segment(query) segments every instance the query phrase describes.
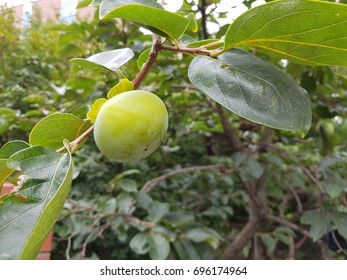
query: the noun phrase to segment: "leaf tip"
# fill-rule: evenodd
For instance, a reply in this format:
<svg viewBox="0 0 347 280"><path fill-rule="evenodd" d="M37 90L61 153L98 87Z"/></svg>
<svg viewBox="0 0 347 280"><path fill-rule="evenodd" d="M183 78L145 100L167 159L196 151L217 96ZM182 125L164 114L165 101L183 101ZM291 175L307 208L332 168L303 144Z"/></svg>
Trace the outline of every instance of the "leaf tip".
<svg viewBox="0 0 347 280"><path fill-rule="evenodd" d="M71 154L72 150L72 147L70 142L66 139L64 139L63 142L63 144L66 150Z"/></svg>

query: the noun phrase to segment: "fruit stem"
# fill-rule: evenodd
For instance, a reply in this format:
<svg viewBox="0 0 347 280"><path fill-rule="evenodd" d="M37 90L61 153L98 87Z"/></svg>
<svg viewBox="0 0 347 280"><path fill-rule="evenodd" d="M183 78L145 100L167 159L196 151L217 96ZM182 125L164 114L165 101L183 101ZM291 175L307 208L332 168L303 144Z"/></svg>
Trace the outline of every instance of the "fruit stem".
<svg viewBox="0 0 347 280"><path fill-rule="evenodd" d="M213 42L212 42L204 45L200 47L203 48L207 49L210 48L215 47L219 47L223 45L225 43L221 40Z"/></svg>
<svg viewBox="0 0 347 280"><path fill-rule="evenodd" d="M223 49L221 50L216 50L211 52L210 55L210 56L215 58L216 57L224 53L226 51Z"/></svg>
<svg viewBox="0 0 347 280"><path fill-rule="evenodd" d="M118 68L117 73L122 79L126 79L126 77L120 69L119 70Z"/></svg>
<svg viewBox="0 0 347 280"><path fill-rule="evenodd" d="M212 52L206 49L201 47L195 48L177 47L176 46L162 45L161 48L163 50L167 50L171 51L187 53L200 54L206 54L208 55Z"/></svg>

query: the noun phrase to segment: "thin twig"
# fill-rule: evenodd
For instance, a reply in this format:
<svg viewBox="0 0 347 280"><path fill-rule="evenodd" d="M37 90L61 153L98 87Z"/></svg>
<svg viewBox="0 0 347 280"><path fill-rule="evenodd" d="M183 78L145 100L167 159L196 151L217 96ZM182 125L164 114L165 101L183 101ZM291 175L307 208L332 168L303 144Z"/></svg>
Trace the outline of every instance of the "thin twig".
<svg viewBox="0 0 347 280"><path fill-rule="evenodd" d="M93 131L94 127L94 125L93 125L89 128L82 134L74 140L71 143L72 148L72 152L74 152L76 150L80 143L84 141ZM65 150L65 147L62 147L57 150L56 151L56 152L61 153Z"/></svg>
<svg viewBox="0 0 347 280"><path fill-rule="evenodd" d="M207 49L209 48L218 47L223 45L225 43L221 40L220 40L206 44L200 47L203 48Z"/></svg>
<svg viewBox="0 0 347 280"><path fill-rule="evenodd" d="M80 254L81 259L84 259L86 255L86 253L87 247L93 235L93 232L91 232L87 237L85 241L83 242L82 247Z"/></svg>
<svg viewBox="0 0 347 280"><path fill-rule="evenodd" d="M307 236L303 236L295 245L295 250L301 249L299 248L310 238Z"/></svg>
<svg viewBox="0 0 347 280"><path fill-rule="evenodd" d="M309 169L302 164L288 152L282 149L271 143L263 143L262 141L262 145L266 145L273 150L281 152L285 157L289 159L293 162L297 164L307 176L318 188L321 193L324 194L326 193L321 185L319 181L312 173Z"/></svg>
<svg viewBox="0 0 347 280"><path fill-rule="evenodd" d="M228 167L217 165L208 165L206 166L197 166L184 168L176 170L173 171L156 178L149 181L144 185L140 191L140 192L145 193L147 193L151 191L156 185L170 177L180 174L203 171L209 170L210 171L225 172L227 168Z"/></svg>
<svg viewBox="0 0 347 280"><path fill-rule="evenodd" d="M341 245L336 236L334 231L331 232L332 236L332 237L336 245L342 253L346 256L347 256L347 251L343 249Z"/></svg>
<svg viewBox="0 0 347 280"><path fill-rule="evenodd" d="M242 250L252 238L255 234L258 228L260 223L260 219L250 219L242 229L240 233L236 236L232 243L225 251L223 257L225 259L235 259Z"/></svg>
<svg viewBox="0 0 347 280"><path fill-rule="evenodd" d="M223 128L225 134L227 138L231 144L234 150L240 150L242 146L242 144L240 140L237 136L230 124L229 120L226 118L223 107L219 104L216 105L217 112L221 121Z"/></svg>
<svg viewBox="0 0 347 280"><path fill-rule="evenodd" d="M287 259L290 260L294 260L295 258L295 244L293 236L289 235L288 238L290 242L289 246L288 255Z"/></svg>
<svg viewBox="0 0 347 280"><path fill-rule="evenodd" d="M70 260L71 259L70 255L71 243L72 236L69 236L67 239L67 247L65 252L66 260Z"/></svg>
<svg viewBox="0 0 347 280"><path fill-rule="evenodd" d="M299 214L300 213L303 213L304 209L303 211L303 206L300 198L298 194L294 188L289 185L288 186L288 187L296 201L298 209Z"/></svg>
<svg viewBox="0 0 347 280"><path fill-rule="evenodd" d="M310 233L306 230L302 228L295 224L283 219L273 215L268 215L266 218L269 220L273 221L279 224L292 229L296 231L301 233L303 235L308 237L312 239L312 237Z"/></svg>
<svg viewBox="0 0 347 280"><path fill-rule="evenodd" d="M139 224L146 227L152 227L156 226L156 224L138 219L137 217L131 215L118 212L113 212L111 213L90 207L84 207L72 200L68 201L75 207L79 209L79 211L87 211L91 212L91 211L96 213L99 215L104 215L104 218L111 217L120 217L124 219L126 221L131 221ZM88 215L90 216L76 214L78 212L76 211L72 212L78 216L80 218L92 219L99 222L100 218L99 216L99 218L95 216L91 215Z"/></svg>
<svg viewBox="0 0 347 280"><path fill-rule="evenodd" d="M278 209L279 213L279 217L283 219L284 219L285 215L285 211L287 206L290 194L288 193L286 193L283 198L280 204L279 205Z"/></svg>
<svg viewBox="0 0 347 280"><path fill-rule="evenodd" d="M161 48L163 50L167 50L175 52L189 53L196 54L205 54L209 55L211 51L208 50L203 47L194 48L180 47L166 45L162 45Z"/></svg>

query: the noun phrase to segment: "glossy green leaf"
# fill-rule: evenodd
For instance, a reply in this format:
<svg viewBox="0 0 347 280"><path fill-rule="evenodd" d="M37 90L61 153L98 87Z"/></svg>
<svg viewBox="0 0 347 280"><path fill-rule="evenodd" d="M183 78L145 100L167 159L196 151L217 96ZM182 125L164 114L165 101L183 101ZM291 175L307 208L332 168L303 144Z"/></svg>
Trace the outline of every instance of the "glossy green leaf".
<svg viewBox="0 0 347 280"><path fill-rule="evenodd" d="M201 258L199 254L192 241L190 240L185 239L181 239L177 238L173 243L173 247L174 247L176 252L181 260L200 260Z"/></svg>
<svg viewBox="0 0 347 280"><path fill-rule="evenodd" d="M133 22L161 36L171 38L179 38L185 31L190 23L189 19L162 9L157 6L159 4L151 5L155 2L134 0L125 2L120 0L104 0L100 7L99 14L101 19L119 18ZM146 5L152 3L150 6Z"/></svg>
<svg viewBox="0 0 347 280"><path fill-rule="evenodd" d="M140 54L140 55L137 60L137 63L138 69L141 69L143 65L147 60L149 56L150 51L151 49L149 48L145 50Z"/></svg>
<svg viewBox="0 0 347 280"><path fill-rule="evenodd" d="M135 198L139 206L140 206L145 209L148 209L149 206L153 200L148 194L141 192L139 192L135 194Z"/></svg>
<svg viewBox="0 0 347 280"><path fill-rule="evenodd" d="M328 156L324 158L320 161L320 162L319 166L317 170L319 171L323 171L330 167L331 166L335 165L335 164L344 162L344 159L339 157L332 156Z"/></svg>
<svg viewBox="0 0 347 280"><path fill-rule="evenodd" d="M16 117L16 112L9 108L3 107L1 108L0 109L0 135L6 132Z"/></svg>
<svg viewBox="0 0 347 280"><path fill-rule="evenodd" d="M149 245L150 248L149 252L151 259L156 260L162 260L167 258L170 252L170 246L169 242L163 235L156 233L152 233L147 235L147 241Z"/></svg>
<svg viewBox="0 0 347 280"><path fill-rule="evenodd" d="M101 209L107 213L113 214L116 210L117 208L117 201L115 197L111 197L113 198L109 198L106 203L101 206L99 206L100 208Z"/></svg>
<svg viewBox="0 0 347 280"><path fill-rule="evenodd" d="M133 197L126 193L121 193L121 194L117 196L118 208L120 211L121 212L125 214L131 214L135 209L135 207L133 205Z"/></svg>
<svg viewBox="0 0 347 280"><path fill-rule="evenodd" d="M275 67L268 64L262 60L247 52L237 49L235 49L220 56L219 60L204 56L199 56L195 57L189 66L188 74L191 81L197 88L217 102L236 114L251 121L274 128L299 132L302 136L307 133L311 125L311 104L307 92L303 89L289 76Z"/></svg>
<svg viewBox="0 0 347 280"><path fill-rule="evenodd" d="M169 242L173 242L176 238L177 236L177 232L170 229L164 226L160 226L158 225L154 227L153 226L153 231L159 234L162 234Z"/></svg>
<svg viewBox="0 0 347 280"><path fill-rule="evenodd" d="M77 8L81 8L89 6L91 4L91 0L82 0L78 2L77 7Z"/></svg>
<svg viewBox="0 0 347 280"><path fill-rule="evenodd" d="M217 39L204 39L206 40L195 41L191 43L188 44L187 47L194 48L195 48L207 45L208 46L212 46L207 48L210 49L212 49L223 46L223 42Z"/></svg>
<svg viewBox="0 0 347 280"><path fill-rule="evenodd" d="M0 152L0 158L3 159L7 159L13 154L17 152L26 148L30 147L31 146L27 143L23 141L19 140L16 140L8 142L1 147Z"/></svg>
<svg viewBox="0 0 347 280"><path fill-rule="evenodd" d="M111 192L112 192L117 185L120 180L125 177L131 175L140 173L140 171L136 169L129 169L119 174L115 175L113 179L108 183L108 191Z"/></svg>
<svg viewBox="0 0 347 280"><path fill-rule="evenodd" d="M18 193L7 196L0 205L0 216L2 217L0 221L0 259L34 259L39 252L42 245L60 213L70 189L72 178L72 165L70 153L62 154L57 153L53 150L36 146L18 152L12 155L9 161L9 167L15 169L20 169L26 177L22 187Z"/></svg>
<svg viewBox="0 0 347 280"><path fill-rule="evenodd" d="M291 244L291 240L287 234L284 234L280 232L276 232L273 234L276 239L280 241L289 246Z"/></svg>
<svg viewBox="0 0 347 280"><path fill-rule="evenodd" d="M188 21L189 19L189 29L193 32L197 32L198 30L198 24L196 18L195 13L189 13L187 16Z"/></svg>
<svg viewBox="0 0 347 280"><path fill-rule="evenodd" d="M22 99L23 102L30 103L44 104L45 102L45 97L37 94L30 94L28 95Z"/></svg>
<svg viewBox="0 0 347 280"><path fill-rule="evenodd" d="M342 236L347 240L347 213L342 213L342 212L340 213L331 213L331 216L333 223L340 234Z"/></svg>
<svg viewBox="0 0 347 280"><path fill-rule="evenodd" d="M98 6L104 1L102 0L92 0L92 1L89 5L89 6L94 7Z"/></svg>
<svg viewBox="0 0 347 280"><path fill-rule="evenodd" d="M96 118L100 110L103 105L107 100L106 98L100 98L95 101L90 109L87 114L87 118L94 124L96 120Z"/></svg>
<svg viewBox="0 0 347 280"><path fill-rule="evenodd" d="M273 252L276 247L277 242L278 241L269 234L261 234L260 236L262 241L265 245L267 248L268 252Z"/></svg>
<svg viewBox="0 0 347 280"><path fill-rule="evenodd" d="M295 231L292 230L292 229L285 226L278 226L273 233L280 233L284 234L288 236L296 237Z"/></svg>
<svg viewBox="0 0 347 280"><path fill-rule="evenodd" d="M133 193L137 192L137 182L135 180L126 178L124 178L120 180L117 185L117 188L119 188L129 193Z"/></svg>
<svg viewBox="0 0 347 280"><path fill-rule="evenodd" d="M338 197L347 190L347 181L340 177L339 175L332 172L328 172L329 176L322 181L321 184L324 189L332 198L336 198Z"/></svg>
<svg viewBox="0 0 347 280"><path fill-rule="evenodd" d="M1 195L2 186L6 180L6 179L16 170L9 167L8 166L7 161L8 163L8 158L13 154L19 151L27 148L30 147L28 143L18 140L14 140L16 141L11 141L2 146L0 150L0 193Z"/></svg>
<svg viewBox="0 0 347 280"><path fill-rule="evenodd" d="M177 228L181 228L185 226L185 225L194 221L194 216L192 215L186 214L183 212L169 212L171 213L167 213L163 218L163 221L168 224L172 227Z"/></svg>
<svg viewBox="0 0 347 280"><path fill-rule="evenodd" d="M116 8L122 6L132 4L136 4L145 6L159 9L163 9L163 7L155 0L103 0L102 3L102 11L100 11L100 16L102 17L104 16Z"/></svg>
<svg viewBox="0 0 347 280"><path fill-rule="evenodd" d="M170 207L168 203L163 203L158 201L154 201L150 203L148 207L148 212L151 222L155 223L159 221L166 213L168 213Z"/></svg>
<svg viewBox="0 0 347 280"><path fill-rule="evenodd" d="M108 92L107 97L109 99L121 93L129 91L134 90L134 86L133 82L132 82L127 79L122 79L120 82L113 87L112 87L110 91Z"/></svg>
<svg viewBox="0 0 347 280"><path fill-rule="evenodd" d="M265 168L262 164L257 161L253 159L248 159L250 160L247 160L242 168L240 173L241 173L242 178L246 181L250 179L255 178L257 179L261 177L265 170Z"/></svg>
<svg viewBox="0 0 347 280"><path fill-rule="evenodd" d="M11 168L9 168L7 164L8 160L6 159L0 159L0 193L1 195L2 187L3 185L6 180L15 170Z"/></svg>
<svg viewBox="0 0 347 280"><path fill-rule="evenodd" d="M91 125L89 121L82 120L71 114L65 113L57 113L48 116L39 121L35 126L31 132L29 136L29 143L32 145L38 145L54 149L62 148L63 144L63 140L66 139L69 141L73 141L75 139L88 129Z"/></svg>
<svg viewBox="0 0 347 280"><path fill-rule="evenodd" d="M129 244L131 249L137 254L143 255L144 254L148 253L150 249L150 247L147 240L147 234L143 232L141 232L137 234L131 239L130 244Z"/></svg>
<svg viewBox="0 0 347 280"><path fill-rule="evenodd" d="M120 49L109 51L98 53L89 57L85 59L81 58L75 58L70 60L71 68L71 73L75 73L82 69L91 69L89 70L98 69L103 67L110 71L117 71L120 67L126 63L134 57L133 51L129 48Z"/></svg>
<svg viewBox="0 0 347 280"><path fill-rule="evenodd" d="M213 229L205 227L194 227L196 228L191 228L184 231L184 236L185 234L186 238L198 243L201 242L205 242L209 244L212 248L216 249L219 245L219 239L218 235Z"/></svg>
<svg viewBox="0 0 347 280"><path fill-rule="evenodd" d="M319 1L290 0L286 1L275 1L255 8L250 10L239 17L231 24L225 35L224 51L239 46L249 46L261 52L272 55L278 55L294 62L309 65L326 65L347 66L347 5Z"/></svg>
<svg viewBox="0 0 347 280"><path fill-rule="evenodd" d="M330 226L331 221L330 220L325 213L320 212L313 210L305 212L301 218L301 222L305 224L309 224L311 227L310 232L314 241L318 240L320 238L326 233Z"/></svg>

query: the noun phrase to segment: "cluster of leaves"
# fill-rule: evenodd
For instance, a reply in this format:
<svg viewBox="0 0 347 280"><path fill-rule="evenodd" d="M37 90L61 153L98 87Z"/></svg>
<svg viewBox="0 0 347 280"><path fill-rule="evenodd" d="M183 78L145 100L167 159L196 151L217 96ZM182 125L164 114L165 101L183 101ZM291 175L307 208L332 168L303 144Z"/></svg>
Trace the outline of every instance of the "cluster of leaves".
<svg viewBox="0 0 347 280"><path fill-rule="evenodd" d="M44 78L43 82L29 84L48 94L41 107L50 112L64 111L44 118L30 131L28 143L16 141L4 145L0 151L0 172L2 181L18 169L26 176L20 190L0 198L0 214L8 217L0 223L0 258L33 258L64 205L64 209L54 230L57 238L55 258L98 258L207 259L224 257L261 258L324 258L324 243L312 244L334 228L347 239L345 160L345 113L344 100L346 81L346 6L316 1L277 1L252 9L207 39L206 20L219 23L212 13L206 17L206 8L215 9L220 1L185 1L180 13L169 13L154 1L93 1L90 5L99 7L98 14L91 23L84 22L50 27L51 32L60 32L56 53L43 50L49 60L40 57L40 66L45 60L50 69L66 70L55 78L48 76L45 68L22 65L24 69ZM169 132L163 146L145 161L123 165L110 162L98 153L91 138L78 151L74 141L90 129L102 97L111 97L120 76L135 80L153 54L155 43L160 50L155 65L145 77L143 88L156 92L166 102L170 116ZM71 71L68 79L66 65L56 60L57 55L67 58L85 57L71 60ZM146 28L163 38L152 43L151 37L141 33L139 27ZM61 96L52 90L52 82L67 88ZM9 103L5 105L26 113L24 104ZM254 232L245 232L243 226L255 220ZM8 121L3 134L9 136L14 122ZM75 180L70 199L66 200L73 176ZM70 152L75 152L74 175L72 171ZM198 20L188 11L198 10L202 18ZM249 236L244 244L238 240L239 236ZM32 216L23 223L24 215L31 212ZM13 239L12 231L23 232ZM253 54L238 48L252 48ZM304 254L308 246L314 255ZM274 131L260 125L283 129ZM14 98L11 93L6 100L11 103ZM306 137L302 141L292 131ZM310 224L310 232L300 224ZM93 105L87 116L86 105ZM285 64L280 66L281 59L288 59ZM326 123L334 128L327 132ZM180 53L188 53L195 56L184 56ZM255 1L244 1L245 6ZM18 77L13 73L7 77Z"/></svg>

